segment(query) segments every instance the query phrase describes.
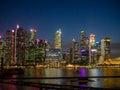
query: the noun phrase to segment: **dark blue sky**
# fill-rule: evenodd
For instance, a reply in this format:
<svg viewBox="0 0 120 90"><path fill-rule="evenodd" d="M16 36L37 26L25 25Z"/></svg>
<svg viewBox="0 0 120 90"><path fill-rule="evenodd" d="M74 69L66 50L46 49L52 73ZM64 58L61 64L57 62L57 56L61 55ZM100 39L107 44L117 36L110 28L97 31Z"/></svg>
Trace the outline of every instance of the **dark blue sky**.
<svg viewBox="0 0 120 90"><path fill-rule="evenodd" d="M63 39L63 43L71 43L71 41L73 37L77 40L79 41L79 35L81 30L85 30L89 36L90 33L94 33L96 36L96 40L99 41L105 37L110 37L112 43L120 43L120 0L0 0L0 34L6 35L5 34L6 30L10 29L14 29L16 26L16 24L20 24L25 29L29 30L34 27L37 31L37 37L41 38L42 39L46 39L51 42L53 42L54 33L55 33L57 29L61 28L62 29Z"/></svg>

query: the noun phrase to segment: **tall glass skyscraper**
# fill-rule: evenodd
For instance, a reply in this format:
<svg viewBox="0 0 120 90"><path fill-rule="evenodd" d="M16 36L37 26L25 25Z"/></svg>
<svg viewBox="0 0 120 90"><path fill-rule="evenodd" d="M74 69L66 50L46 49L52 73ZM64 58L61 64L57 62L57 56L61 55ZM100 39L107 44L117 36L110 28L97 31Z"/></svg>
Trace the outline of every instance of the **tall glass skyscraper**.
<svg viewBox="0 0 120 90"><path fill-rule="evenodd" d="M80 34L80 53L81 61L80 61L82 65L87 65L89 60L88 61L89 57L88 46L88 37L86 36L86 32L85 31L81 31Z"/></svg>
<svg viewBox="0 0 120 90"><path fill-rule="evenodd" d="M60 50L59 55L60 56L59 60L63 59L62 58L62 34L61 29L58 29L55 34L54 37L54 49L59 49Z"/></svg>
<svg viewBox="0 0 120 90"><path fill-rule="evenodd" d="M107 37L101 40L101 55L99 61L100 64L104 64L104 61L106 61L110 59L110 53L111 55L110 46L110 39L111 38Z"/></svg>
<svg viewBox="0 0 120 90"><path fill-rule="evenodd" d="M55 49L59 49L62 50L62 34L61 29L58 29L55 34L54 37L54 47Z"/></svg>
<svg viewBox="0 0 120 90"><path fill-rule="evenodd" d="M15 38L15 52L16 56L15 54L16 59L16 61L15 59L16 64L23 65L25 60L25 56L26 44L27 40L26 42L27 35L27 31L20 27L16 29L16 31L15 35L16 33Z"/></svg>
<svg viewBox="0 0 120 90"><path fill-rule="evenodd" d="M6 54L5 52L6 56L6 58L5 56L6 60L5 62L8 66L9 65L15 64L15 30L8 30L6 33Z"/></svg>

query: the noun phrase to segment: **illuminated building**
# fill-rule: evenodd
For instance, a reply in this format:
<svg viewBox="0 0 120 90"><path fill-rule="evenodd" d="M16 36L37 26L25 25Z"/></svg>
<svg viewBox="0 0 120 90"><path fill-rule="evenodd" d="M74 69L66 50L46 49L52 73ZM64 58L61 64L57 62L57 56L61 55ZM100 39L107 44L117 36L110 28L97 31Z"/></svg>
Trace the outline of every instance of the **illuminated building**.
<svg viewBox="0 0 120 90"><path fill-rule="evenodd" d="M26 40L27 36L26 35L26 31L20 27L19 26L18 24L16 30L8 30L6 34L6 64L9 65L13 65L18 64L19 65L23 65L25 60L25 54L26 44Z"/></svg>
<svg viewBox="0 0 120 90"><path fill-rule="evenodd" d="M54 39L54 48L56 49L60 49L61 53L60 56L61 54L61 61L62 59L62 34L61 29L58 29L55 34Z"/></svg>
<svg viewBox="0 0 120 90"><path fill-rule="evenodd" d="M89 41L89 64L91 64L95 63L95 58L97 50L95 47L95 35L94 34L90 34Z"/></svg>
<svg viewBox="0 0 120 90"><path fill-rule="evenodd" d="M72 42L72 62L74 62L74 63L78 61L79 57L79 44L73 37Z"/></svg>
<svg viewBox="0 0 120 90"><path fill-rule="evenodd" d="M12 53L11 64L14 64L15 60L15 32L16 31L12 30L12 40L11 47L12 51L11 49Z"/></svg>
<svg viewBox="0 0 120 90"><path fill-rule="evenodd" d="M81 31L80 34L80 58L81 56L80 64L83 65L87 65L89 61L88 60L89 56L88 49L88 39L86 35L86 32L85 31Z"/></svg>
<svg viewBox="0 0 120 90"><path fill-rule="evenodd" d="M54 38L54 48L57 49L61 49L62 51L62 36L61 29L60 29L56 31Z"/></svg>
<svg viewBox="0 0 120 90"><path fill-rule="evenodd" d="M36 39L35 42L35 64L39 64L45 62L46 54L46 49L48 44L46 40Z"/></svg>
<svg viewBox="0 0 120 90"><path fill-rule="evenodd" d="M110 59L110 53L111 55L110 48L110 38L107 37L107 38L101 40L101 55L99 60L99 64L103 64L105 60L106 61Z"/></svg>
<svg viewBox="0 0 120 90"><path fill-rule="evenodd" d="M11 65L14 64L15 58L15 31L13 30L8 30L6 34L6 63L7 65Z"/></svg>
<svg viewBox="0 0 120 90"><path fill-rule="evenodd" d="M26 50L26 63L29 64L35 64L35 49L36 49L35 45L36 35L36 30L35 29L31 29L28 33L28 36L27 34L28 37L27 36L28 41L27 47Z"/></svg>
<svg viewBox="0 0 120 90"><path fill-rule="evenodd" d="M34 45L35 44L36 36L36 30L35 29L31 29L30 32L29 42L30 46Z"/></svg>
<svg viewBox="0 0 120 90"><path fill-rule="evenodd" d="M5 60L5 53L4 52L5 52L5 40L2 38L2 36L0 35L0 60L3 58ZM1 62L1 61L0 62Z"/></svg>
<svg viewBox="0 0 120 90"><path fill-rule="evenodd" d="M27 34L26 30L22 29L21 27L17 27L15 34L15 63L19 65L24 65L25 61L25 55L26 51L25 53L26 49L27 35Z"/></svg>
<svg viewBox="0 0 120 90"><path fill-rule="evenodd" d="M48 48L50 49L46 49L46 60L45 61L48 66L49 64L49 67L59 67L59 63L61 59L61 50L60 49L56 49Z"/></svg>
<svg viewBox="0 0 120 90"><path fill-rule="evenodd" d="M110 53L111 55L110 48L110 38L108 37L107 36L104 40L105 44L104 42L105 48L105 58L104 59L105 61L110 59Z"/></svg>
<svg viewBox="0 0 120 90"><path fill-rule="evenodd" d="M46 61L47 59L50 60L50 59L53 60L60 61L60 53L61 53L60 49L55 49L49 48L51 49L47 49L46 52Z"/></svg>
<svg viewBox="0 0 120 90"><path fill-rule="evenodd" d="M90 38L89 42L91 43L95 43L95 35L94 34L90 34Z"/></svg>

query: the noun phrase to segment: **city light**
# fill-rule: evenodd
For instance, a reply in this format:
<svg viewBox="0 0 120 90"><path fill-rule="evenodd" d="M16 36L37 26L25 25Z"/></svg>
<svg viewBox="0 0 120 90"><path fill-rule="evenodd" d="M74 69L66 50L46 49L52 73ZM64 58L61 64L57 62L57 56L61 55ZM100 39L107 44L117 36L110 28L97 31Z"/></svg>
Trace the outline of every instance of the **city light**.
<svg viewBox="0 0 120 90"><path fill-rule="evenodd" d="M90 34L90 43L94 43L95 41L95 35L94 34Z"/></svg>
<svg viewBox="0 0 120 90"><path fill-rule="evenodd" d="M36 39L38 45L40 43L40 39Z"/></svg>
<svg viewBox="0 0 120 90"><path fill-rule="evenodd" d="M12 30L12 33L14 33L14 30Z"/></svg>
<svg viewBox="0 0 120 90"><path fill-rule="evenodd" d="M97 49L91 49L92 52L97 52Z"/></svg>
<svg viewBox="0 0 120 90"><path fill-rule="evenodd" d="M17 23L17 28L18 30L19 26Z"/></svg>
<svg viewBox="0 0 120 90"><path fill-rule="evenodd" d="M106 39L107 42L110 42L110 39Z"/></svg>
<svg viewBox="0 0 120 90"><path fill-rule="evenodd" d="M29 30L32 32L36 32L36 30L34 29Z"/></svg>

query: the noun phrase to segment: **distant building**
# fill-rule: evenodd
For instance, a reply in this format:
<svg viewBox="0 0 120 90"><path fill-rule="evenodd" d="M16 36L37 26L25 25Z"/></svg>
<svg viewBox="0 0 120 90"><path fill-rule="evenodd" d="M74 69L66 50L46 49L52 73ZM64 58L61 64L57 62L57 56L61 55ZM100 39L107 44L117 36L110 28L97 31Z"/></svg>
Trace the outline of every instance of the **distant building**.
<svg viewBox="0 0 120 90"><path fill-rule="evenodd" d="M74 63L78 61L80 56L79 55L79 44L73 37L72 42L72 62Z"/></svg>
<svg viewBox="0 0 120 90"><path fill-rule="evenodd" d="M25 54L26 58L26 64L29 64L27 63L32 64L30 63L34 64L35 64L35 46L36 34L36 30L34 29L30 29L32 30L28 31L27 35L27 39L26 52L26 56Z"/></svg>
<svg viewBox="0 0 120 90"><path fill-rule="evenodd" d="M18 29L17 27L15 34L16 34L15 37L15 55L16 59L15 57L15 63L20 65L24 65L25 59L25 55L26 51L25 53L26 49L26 41L27 43L26 39L27 41L26 37L27 39L27 34L26 30L22 29L24 28L19 27Z"/></svg>
<svg viewBox="0 0 120 90"><path fill-rule="evenodd" d="M80 34L80 46L79 44L80 48L80 58L81 56L80 64L83 65L87 65L89 61L89 52L88 43L89 41L87 35L86 37L86 32L85 31L81 31Z"/></svg>
<svg viewBox="0 0 120 90"><path fill-rule="evenodd" d="M4 62L8 65L16 64L15 63L15 30L8 30L6 33L6 54L5 52L6 56L5 59L6 57L6 62Z"/></svg>
<svg viewBox="0 0 120 90"><path fill-rule="evenodd" d="M99 62L99 64L103 64L105 60L106 61L110 59L111 50L110 52L110 38L107 37L107 38L101 40L101 54Z"/></svg>
<svg viewBox="0 0 120 90"><path fill-rule="evenodd" d="M29 33L29 46L31 46L35 44L36 36L36 30L35 29L31 29Z"/></svg>
<svg viewBox="0 0 120 90"><path fill-rule="evenodd" d="M1 35L0 38L0 64L3 57L4 62L3 60L3 64L4 63L5 59L5 41L2 37Z"/></svg>
<svg viewBox="0 0 120 90"><path fill-rule="evenodd" d="M60 49L56 49L48 48L50 49L46 49L46 61L50 60L59 61L61 60L61 50Z"/></svg>
<svg viewBox="0 0 120 90"><path fill-rule="evenodd" d="M60 29L56 31L54 38L54 47L55 49L59 49L62 50L62 34L61 29Z"/></svg>
<svg viewBox="0 0 120 90"><path fill-rule="evenodd" d="M62 60L62 34L61 29L58 29L55 34L54 37L54 47L55 49L59 49L61 51L60 56L61 54L61 59L59 60Z"/></svg>
<svg viewBox="0 0 120 90"><path fill-rule="evenodd" d="M97 52L97 48L94 46L96 46L95 39L95 35L94 34L90 34L89 41L89 64L95 64L95 63L97 59L96 58Z"/></svg>
<svg viewBox="0 0 120 90"><path fill-rule="evenodd" d="M110 43L110 39L111 38L107 37L105 39L105 61L110 59L111 52Z"/></svg>
<svg viewBox="0 0 120 90"><path fill-rule="evenodd" d="M36 39L35 44L35 63L38 64L45 62L46 56L46 49L48 44L46 40Z"/></svg>

